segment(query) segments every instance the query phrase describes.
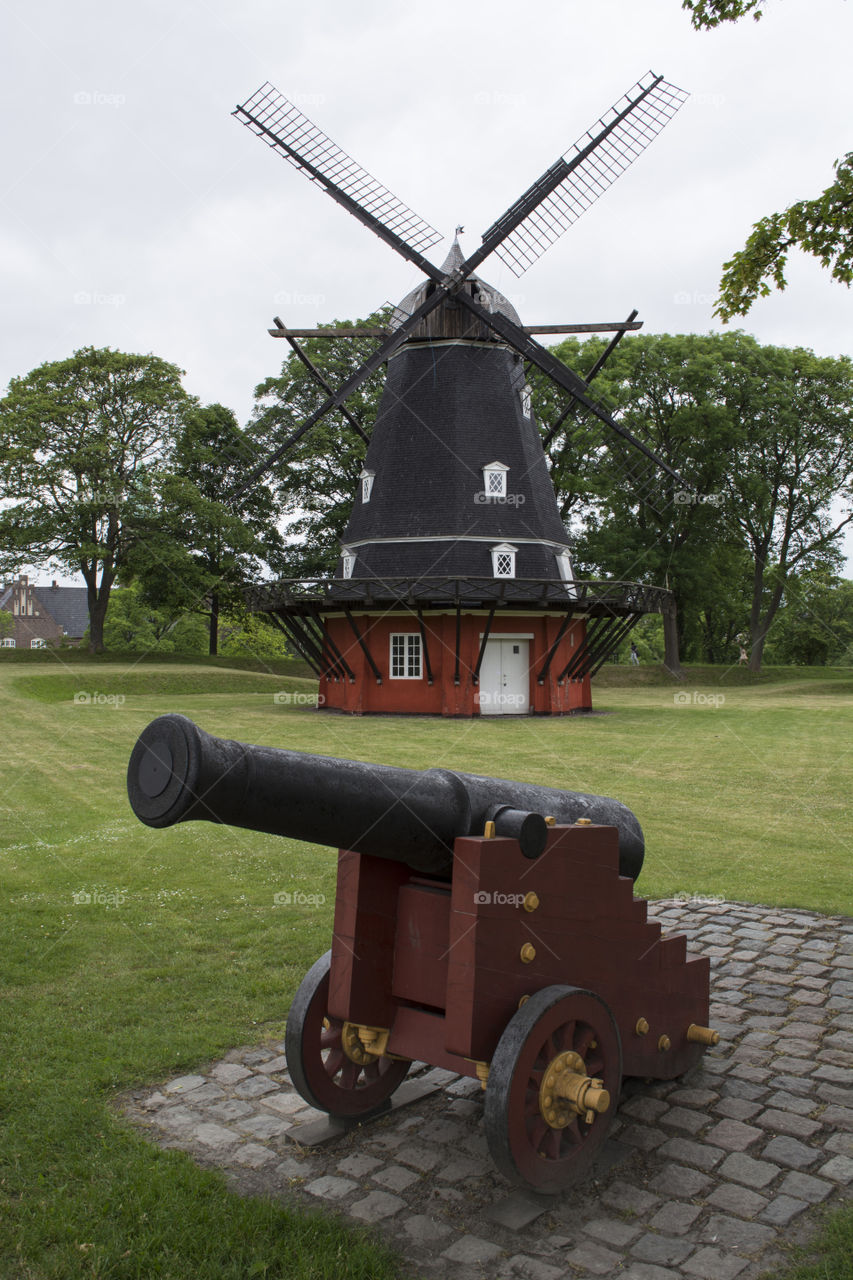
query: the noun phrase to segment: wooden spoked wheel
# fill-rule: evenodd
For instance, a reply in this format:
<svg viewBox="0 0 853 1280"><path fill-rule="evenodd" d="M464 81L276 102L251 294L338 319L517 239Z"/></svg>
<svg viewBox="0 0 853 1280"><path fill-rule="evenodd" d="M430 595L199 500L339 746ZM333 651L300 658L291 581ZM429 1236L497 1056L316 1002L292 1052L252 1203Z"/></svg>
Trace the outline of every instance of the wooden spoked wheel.
<svg viewBox="0 0 853 1280"><path fill-rule="evenodd" d="M502 1033L490 1065L485 1102L485 1129L490 1152L497 1167L510 1181L526 1183L542 1192L559 1193L590 1167L605 1138L618 1101L622 1070L621 1040L613 1017L605 1002L591 991L556 985L541 989L521 1006Z"/></svg>
<svg viewBox="0 0 853 1280"><path fill-rule="evenodd" d="M384 1109L391 1095L405 1077L411 1063L382 1056L377 1057L361 1051L349 1025L329 1016L327 1009L331 955L330 950L316 961L303 980L295 996L287 1021L285 1047L288 1069L295 1088L311 1106L340 1118L365 1118Z"/></svg>

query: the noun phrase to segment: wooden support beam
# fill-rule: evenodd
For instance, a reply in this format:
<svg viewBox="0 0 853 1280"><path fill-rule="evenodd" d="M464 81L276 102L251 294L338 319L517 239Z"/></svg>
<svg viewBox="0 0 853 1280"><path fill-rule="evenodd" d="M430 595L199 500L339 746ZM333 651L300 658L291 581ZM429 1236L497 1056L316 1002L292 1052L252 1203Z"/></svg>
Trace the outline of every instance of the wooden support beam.
<svg viewBox="0 0 853 1280"><path fill-rule="evenodd" d="M345 606L344 611L351 628L375 676L377 685L382 686L382 676L365 641L360 632L349 607Z"/></svg>
<svg viewBox="0 0 853 1280"><path fill-rule="evenodd" d="M275 338L297 338L376 337L388 337L394 330L387 327L365 326L341 328L306 328L294 329L280 326L268 329L268 333ZM610 322L545 324L522 326L524 332L530 334L560 334L609 332L622 333L628 330L638 330L644 325L642 321L621 322Z"/></svg>
<svg viewBox="0 0 853 1280"><path fill-rule="evenodd" d="M496 608L495 603L491 607L485 626L484 632L477 659L475 668L472 674L473 683L476 687L479 682L479 675L485 651L486 644L488 640L492 625Z"/></svg>
<svg viewBox="0 0 853 1280"><path fill-rule="evenodd" d="M548 674L551 664L559 646L573 618L573 612L570 606L559 629L556 637L549 651L545 662L537 676L537 682L540 686L543 685Z"/></svg>

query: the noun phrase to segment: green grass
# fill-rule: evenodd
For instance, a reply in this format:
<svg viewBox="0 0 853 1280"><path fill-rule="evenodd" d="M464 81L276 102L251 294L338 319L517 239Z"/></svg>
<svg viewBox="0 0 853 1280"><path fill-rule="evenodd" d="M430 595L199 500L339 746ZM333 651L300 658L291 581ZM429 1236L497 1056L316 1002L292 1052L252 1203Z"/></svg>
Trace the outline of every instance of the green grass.
<svg viewBox="0 0 853 1280"><path fill-rule="evenodd" d="M654 670L607 669L595 693L598 716L482 722L340 717L274 701L274 693L312 690L291 668L275 674L203 663L68 660L59 665L0 664L0 860L3 888L3 1075L0 1092L4 1138L0 1169L0 1275L31 1280L270 1277L389 1278L396 1273L389 1254L329 1217L295 1215L274 1203L235 1197L219 1174L197 1168L183 1153L159 1151L116 1116L112 1101L120 1090L163 1080L238 1045L281 1035L290 999L307 966L328 946L335 879L334 851L198 823L158 832L140 826L129 810L123 785L127 760L138 732L158 713L179 710L221 736L422 768L442 766L615 795L636 811L645 827L648 853L639 891L651 897L687 892L850 914L853 906L848 838L853 759L853 673L789 671L784 679L719 681L719 673L692 672L676 687ZM296 888L326 897L323 907L276 907L274 893ZM849 1253L853 1251L853 1214L832 1227ZM113 699L75 705L79 692ZM842 1271L797 1271L800 1280Z"/></svg>

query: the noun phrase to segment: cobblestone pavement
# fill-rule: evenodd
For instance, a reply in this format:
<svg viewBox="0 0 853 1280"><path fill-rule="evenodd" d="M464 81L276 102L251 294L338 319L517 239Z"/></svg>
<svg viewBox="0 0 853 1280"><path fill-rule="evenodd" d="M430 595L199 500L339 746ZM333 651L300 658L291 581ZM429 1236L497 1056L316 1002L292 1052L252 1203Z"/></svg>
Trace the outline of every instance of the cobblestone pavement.
<svg viewBox="0 0 853 1280"><path fill-rule="evenodd" d="M650 913L668 931L685 932L691 951L712 957L712 1022L724 1039L688 1077L666 1084L627 1080L600 1164L581 1184L554 1198L511 1188L490 1163L482 1127L482 1095L478 1082L416 1064L385 1115L356 1129L342 1130L305 1105L289 1082L281 1042L231 1051L221 1061L122 1100L126 1115L146 1126L157 1143L186 1150L202 1163L223 1167L236 1191L276 1197L294 1206L323 1206L361 1224L375 1224L403 1254L409 1274L434 1278L469 1276L555 1280L619 1275L620 1280L745 1280L782 1265L785 1240L808 1237L817 1206L833 1204L849 1193L853 1174L853 921L796 911L697 900L651 902Z"/></svg>

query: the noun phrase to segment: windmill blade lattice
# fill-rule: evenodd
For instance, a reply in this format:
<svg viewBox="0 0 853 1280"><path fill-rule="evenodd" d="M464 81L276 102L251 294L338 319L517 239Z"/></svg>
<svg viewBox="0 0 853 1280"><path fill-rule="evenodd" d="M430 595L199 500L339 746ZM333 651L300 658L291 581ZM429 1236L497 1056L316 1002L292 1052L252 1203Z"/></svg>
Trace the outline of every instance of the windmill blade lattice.
<svg viewBox="0 0 853 1280"><path fill-rule="evenodd" d="M232 113L248 128L313 181L324 187L336 199L339 192L398 239L418 252L426 250L443 238L442 234L415 213L339 147L268 81Z"/></svg>
<svg viewBox="0 0 853 1280"><path fill-rule="evenodd" d="M689 95L650 72L638 82L531 187L522 200L535 195L538 187L543 191L543 197L534 208L515 228L504 234L520 201L483 234L484 243L495 240L494 251L516 276L522 275L609 187L642 153L678 111Z"/></svg>

